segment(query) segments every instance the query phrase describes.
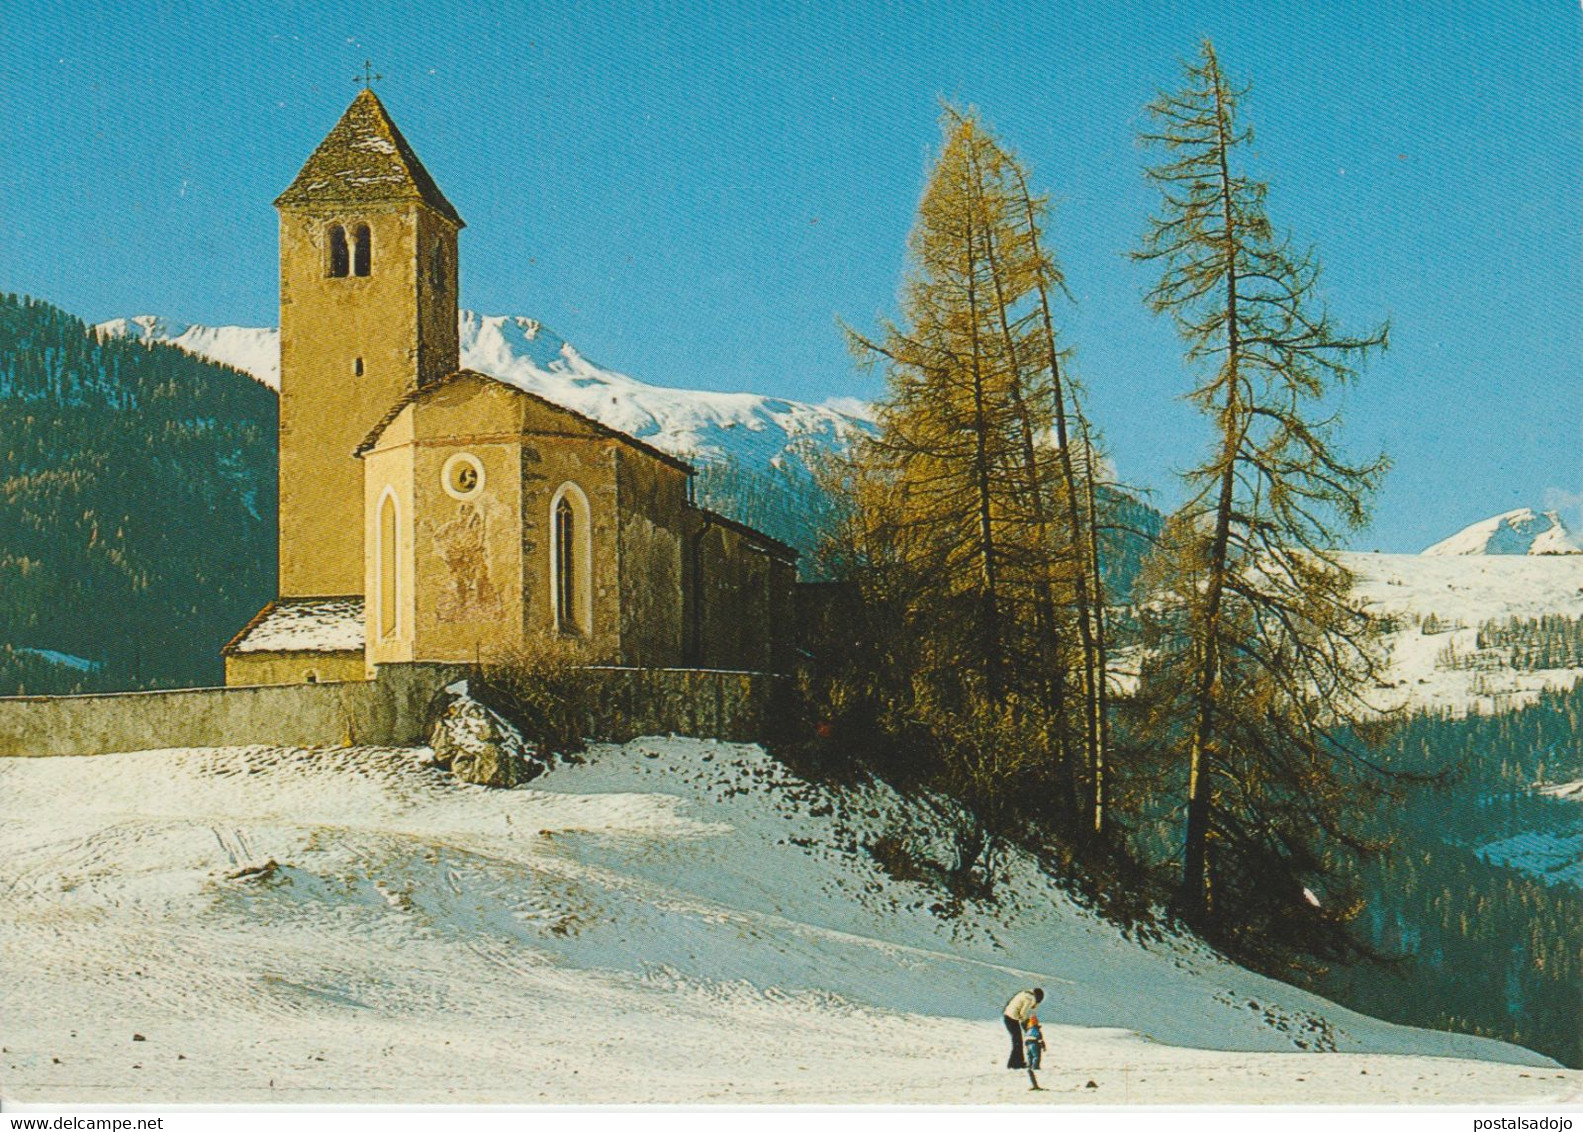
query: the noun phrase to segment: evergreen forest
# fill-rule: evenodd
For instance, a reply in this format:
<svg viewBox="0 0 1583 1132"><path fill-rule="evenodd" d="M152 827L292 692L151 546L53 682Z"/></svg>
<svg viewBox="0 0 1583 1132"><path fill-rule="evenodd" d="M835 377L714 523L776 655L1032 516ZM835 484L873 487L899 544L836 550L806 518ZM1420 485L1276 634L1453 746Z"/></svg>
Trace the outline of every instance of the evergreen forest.
<svg viewBox="0 0 1583 1132"><path fill-rule="evenodd" d="M1583 685L1544 694L1535 705L1494 715L1421 715L1406 721L1378 751L1386 765L1430 779L1408 790L1401 805L1369 815L1369 830L1391 847L1362 866L1360 886L1369 898L1359 929L1386 960L1343 964L1310 981L1313 989L1375 1015L1403 1023L1504 1038L1543 1052L1572 1067L1583 1067L1583 889L1537 871L1495 862L1485 848L1524 835L1571 840L1571 855L1554 863L1575 865L1583 843L1583 815L1576 800L1545 796L1535 785L1583 780Z"/></svg>
<svg viewBox="0 0 1583 1132"><path fill-rule="evenodd" d="M249 377L167 346L99 336L80 320L42 301L0 294L0 694L119 690L215 684L224 679L219 649L274 595L276 530L275 394Z"/></svg>

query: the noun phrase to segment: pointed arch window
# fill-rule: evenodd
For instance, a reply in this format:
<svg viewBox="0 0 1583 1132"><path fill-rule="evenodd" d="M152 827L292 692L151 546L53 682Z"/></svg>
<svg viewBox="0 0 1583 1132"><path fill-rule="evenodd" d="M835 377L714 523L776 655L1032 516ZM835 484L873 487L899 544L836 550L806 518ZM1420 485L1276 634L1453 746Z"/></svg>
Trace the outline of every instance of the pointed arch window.
<svg viewBox="0 0 1583 1132"><path fill-rule="evenodd" d="M556 530L556 584L557 628L562 633L576 633L580 627L576 623L576 525L572 504L564 495L558 503L555 516Z"/></svg>
<svg viewBox="0 0 1583 1132"><path fill-rule="evenodd" d="M355 226L352 233L352 271L355 276L366 277L371 274L371 233L368 225L364 223Z"/></svg>
<svg viewBox="0 0 1583 1132"><path fill-rule="evenodd" d="M551 587L554 622L557 633L565 635L586 636L592 633L591 570L591 529L588 501L577 485L567 483L556 492L551 504Z"/></svg>
<svg viewBox="0 0 1583 1132"><path fill-rule="evenodd" d="M346 230L339 223L330 225L328 232L328 276L338 278L348 276L350 259Z"/></svg>
<svg viewBox="0 0 1583 1132"><path fill-rule="evenodd" d="M385 640L396 634L398 623L399 582L397 548L398 534L398 513L394 494L387 490L380 504L378 562L379 571L378 610L380 637Z"/></svg>

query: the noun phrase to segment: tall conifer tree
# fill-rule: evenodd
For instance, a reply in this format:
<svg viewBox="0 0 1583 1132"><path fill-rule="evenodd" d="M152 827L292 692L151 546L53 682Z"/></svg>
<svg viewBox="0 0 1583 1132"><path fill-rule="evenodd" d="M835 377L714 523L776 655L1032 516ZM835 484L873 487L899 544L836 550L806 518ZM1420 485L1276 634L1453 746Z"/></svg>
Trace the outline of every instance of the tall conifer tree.
<svg viewBox="0 0 1583 1132"><path fill-rule="evenodd" d="M1099 820L1094 798L1103 728L1095 707L1104 667L1092 621L1098 587L1086 525L1085 457L1074 460L1073 407L1051 313L1052 291L1063 287L1059 270L1042 244L1045 204L1030 191L1021 166L970 113L946 109L945 143L927 186L909 244L910 268L902 293L902 319L874 338L851 334L858 356L886 368L890 392L879 408L879 435L858 447L850 487L855 497L847 556L865 561L871 599L891 605L897 702L937 738L946 762L973 767L975 805L996 804L986 796L1027 785L1029 797L1055 797L1075 833L1080 813Z"/></svg>
<svg viewBox="0 0 1583 1132"><path fill-rule="evenodd" d="M1352 579L1333 552L1345 533L1366 524L1369 500L1388 464L1383 456L1351 464L1336 449L1337 417L1324 410L1326 394L1353 380L1359 359L1386 342L1386 327L1354 335L1340 331L1318 297L1319 261L1277 233L1265 213L1267 186L1244 173L1241 158L1252 134L1237 118L1241 91L1228 82L1208 41L1197 60L1185 65L1185 86L1151 103L1145 141L1163 153L1148 175L1162 196L1138 256L1162 270L1148 303L1176 323L1191 366L1203 375L1189 398L1211 424L1212 442L1205 460L1184 474L1190 497L1168 524L1153 608L1168 631L1153 673L1168 716L1178 720L1189 782L1178 906L1185 917L1251 949L1324 951L1343 948L1351 901L1325 888L1325 854L1335 847L1367 848L1346 818L1349 803L1380 784L1345 735L1371 714L1362 697L1374 679L1371 622L1350 597Z"/></svg>

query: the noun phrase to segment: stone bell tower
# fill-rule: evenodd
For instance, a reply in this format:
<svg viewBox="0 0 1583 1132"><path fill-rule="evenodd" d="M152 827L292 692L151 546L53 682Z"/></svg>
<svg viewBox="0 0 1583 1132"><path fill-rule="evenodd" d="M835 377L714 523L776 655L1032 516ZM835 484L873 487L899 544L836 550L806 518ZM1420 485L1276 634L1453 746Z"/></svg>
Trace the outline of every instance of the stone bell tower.
<svg viewBox="0 0 1583 1132"><path fill-rule="evenodd" d="M280 217L279 594L283 598L362 595L364 584L363 468L352 452L402 397L458 369L458 233L464 222L439 189L372 90L364 88L275 204Z"/></svg>

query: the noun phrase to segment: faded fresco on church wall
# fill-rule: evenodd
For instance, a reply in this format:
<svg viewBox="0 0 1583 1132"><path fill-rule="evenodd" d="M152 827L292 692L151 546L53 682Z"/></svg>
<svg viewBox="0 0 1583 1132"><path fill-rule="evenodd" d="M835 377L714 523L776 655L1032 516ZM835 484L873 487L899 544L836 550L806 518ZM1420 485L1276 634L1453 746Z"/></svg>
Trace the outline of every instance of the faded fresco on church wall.
<svg viewBox="0 0 1583 1132"><path fill-rule="evenodd" d="M516 446L493 431L489 401L482 400L472 429L458 429L459 434L494 435L495 442L425 441L439 422L420 412L418 444L414 462L415 501L414 554L416 572L415 645L421 658L472 661L509 645L520 617L521 567L516 555L520 483L514 478ZM477 469L475 481L457 474L471 466Z"/></svg>
<svg viewBox="0 0 1583 1132"><path fill-rule="evenodd" d="M443 522L429 521L430 534L436 555L443 565L435 611L436 620L443 623L479 622L499 618L502 610L502 594L490 575L488 521L486 515L487 501L456 503L454 514Z"/></svg>

